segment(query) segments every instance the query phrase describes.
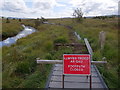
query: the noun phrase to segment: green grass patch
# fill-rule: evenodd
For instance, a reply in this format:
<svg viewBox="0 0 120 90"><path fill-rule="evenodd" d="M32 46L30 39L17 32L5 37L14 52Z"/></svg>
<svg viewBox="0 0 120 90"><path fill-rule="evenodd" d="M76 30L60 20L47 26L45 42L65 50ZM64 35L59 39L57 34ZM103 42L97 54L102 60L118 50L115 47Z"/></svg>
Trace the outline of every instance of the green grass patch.
<svg viewBox="0 0 120 90"><path fill-rule="evenodd" d="M9 47L4 46L2 49L2 53L3 79L3 88L14 88L12 87L19 88L44 88L45 86L46 81L51 68L51 65L37 65L36 60L36 58L45 59L53 59L57 60L58 59L62 59L63 54L67 54L72 53L72 49L70 48L61 47L58 51L54 51L54 43L69 43L71 42L69 38L70 38L69 34L70 30L62 26L54 25L40 24L37 28L38 31L26 37L20 39L14 44ZM77 33L80 34L81 38L88 38L89 41L94 52L93 59L93 60L97 61L98 60L102 60L103 57L106 57L108 64L104 66L100 66L98 67L100 71L103 75L103 77L109 88L117 88L118 78L118 72L120 68L119 69L118 62L118 30L117 25L116 18L112 18L114 19L99 20L101 19L84 19L82 23L77 23L75 22L71 19L52 19L47 21L49 22L58 23L67 25L72 26ZM9 22L11 23L6 23L3 20L3 31L5 36L8 37L7 34L11 36L11 33L15 33L17 31L11 31L14 30L12 29L20 31L18 29L14 29L18 27L17 26L21 27L20 24L21 23L32 26L36 28L34 22L36 20L22 20L20 23L18 19L14 21L13 20ZM99 33L102 31L106 32L106 38L105 45L103 50L100 50L99 39ZM80 41L81 43L84 41ZM11 27L10 29L8 28Z"/></svg>
<svg viewBox="0 0 120 90"><path fill-rule="evenodd" d="M65 53L71 52L72 51L64 48L63 49L62 47L60 51L55 51L54 48L54 42L56 39L60 39L60 42L69 42L69 34L68 36L69 30L63 27L59 26L55 26L47 25L43 24L38 27L38 31L26 37L20 39L14 44L9 47L5 46L2 48L3 52L2 56L3 60L2 59L3 73L3 79L2 84L3 82L3 88L44 88L46 83L47 78L51 69L51 65L37 65L36 60L36 58L45 59L62 59L62 55ZM60 37L64 37L64 38L61 39L62 38ZM66 41L63 40L65 39ZM43 29L40 29L41 28Z"/></svg>

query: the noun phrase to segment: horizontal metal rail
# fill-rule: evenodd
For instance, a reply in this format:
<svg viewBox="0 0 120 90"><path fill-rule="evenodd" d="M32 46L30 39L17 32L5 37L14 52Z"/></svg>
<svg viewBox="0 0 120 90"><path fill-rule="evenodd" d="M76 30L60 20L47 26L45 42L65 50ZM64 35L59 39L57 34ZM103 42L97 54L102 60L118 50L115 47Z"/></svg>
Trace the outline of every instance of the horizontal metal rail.
<svg viewBox="0 0 120 90"><path fill-rule="evenodd" d="M63 60L37 60L37 63L40 64L62 64L63 62ZM91 61L91 64L103 64L107 63L107 61Z"/></svg>

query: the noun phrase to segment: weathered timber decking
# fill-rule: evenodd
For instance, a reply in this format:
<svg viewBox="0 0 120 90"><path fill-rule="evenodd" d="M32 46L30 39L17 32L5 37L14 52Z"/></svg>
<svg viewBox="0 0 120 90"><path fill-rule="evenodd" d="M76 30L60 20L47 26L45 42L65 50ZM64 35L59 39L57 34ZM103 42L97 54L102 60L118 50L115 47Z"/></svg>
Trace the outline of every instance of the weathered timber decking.
<svg viewBox="0 0 120 90"><path fill-rule="evenodd" d="M89 83L90 85L89 81L90 81L88 76L88 80L87 77L82 75L83 76L79 75L65 75L64 88L89 88ZM62 88L62 67L63 69L62 64L55 64L53 69L52 72L51 76L48 78L50 78L48 82L48 86L47 84L46 88ZM107 87L100 74L95 65L91 65L92 77L92 88L107 88Z"/></svg>

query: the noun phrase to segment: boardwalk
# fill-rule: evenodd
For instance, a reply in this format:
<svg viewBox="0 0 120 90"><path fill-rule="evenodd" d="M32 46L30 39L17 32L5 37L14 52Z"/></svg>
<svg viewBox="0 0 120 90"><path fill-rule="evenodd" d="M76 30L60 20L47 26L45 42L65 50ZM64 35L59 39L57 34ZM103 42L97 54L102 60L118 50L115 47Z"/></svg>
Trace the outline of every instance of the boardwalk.
<svg viewBox="0 0 120 90"><path fill-rule="evenodd" d="M64 88L89 88L89 77L88 80L86 76L74 75L66 75L65 77ZM62 64L55 64L50 77L48 82L46 88L62 88ZM92 70L91 68L92 72L92 88L107 88L107 87L102 78L100 75L100 74L95 65L93 65L91 66Z"/></svg>
<svg viewBox="0 0 120 90"><path fill-rule="evenodd" d="M76 41L81 40L79 33L78 35L77 32L72 32L75 31L73 28L74 27L68 26L61 24L50 23L46 22L45 24L50 24L63 26L69 29L70 30L71 30L69 34L70 38L70 41L72 41L72 44L55 44L55 50L59 50L59 47L63 46L67 48L68 47L72 47L72 52L73 50L72 54L90 54L92 58L93 52L93 51L87 39L88 38L84 38L85 46L83 43L83 45L78 43L78 42ZM90 81L89 79L91 78L86 78L88 77L81 75L83 76L79 75L65 75L64 86L64 88L88 88L90 87L89 83L90 85L89 81ZM62 88L62 72L63 74L62 70L63 72L62 68L63 68L62 64L55 64L51 74L46 85L46 88ZM99 89L104 88L102 89L106 88L107 88L107 87L98 70L95 65L91 65L92 77L92 88L101 88ZM77 37L77 40L74 38ZM87 50L89 51L86 51Z"/></svg>

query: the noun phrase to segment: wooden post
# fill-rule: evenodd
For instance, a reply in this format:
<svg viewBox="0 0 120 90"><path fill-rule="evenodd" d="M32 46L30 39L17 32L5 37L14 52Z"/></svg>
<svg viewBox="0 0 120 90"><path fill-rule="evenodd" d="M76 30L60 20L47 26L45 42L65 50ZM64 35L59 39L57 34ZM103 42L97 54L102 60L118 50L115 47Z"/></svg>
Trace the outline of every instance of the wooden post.
<svg viewBox="0 0 120 90"><path fill-rule="evenodd" d="M99 43L101 50L104 48L105 41L106 35L105 37L106 33L103 31L102 30L99 34Z"/></svg>
<svg viewBox="0 0 120 90"><path fill-rule="evenodd" d="M38 65L39 63L42 64L62 64L63 62L63 60L37 60ZM91 64L106 64L108 62L106 61L91 61Z"/></svg>
<svg viewBox="0 0 120 90"><path fill-rule="evenodd" d="M107 64L103 65L104 67L104 73L106 69L107 71ZM106 59L106 57L103 57L102 60L105 61ZM102 71L102 75L105 75L103 73Z"/></svg>

